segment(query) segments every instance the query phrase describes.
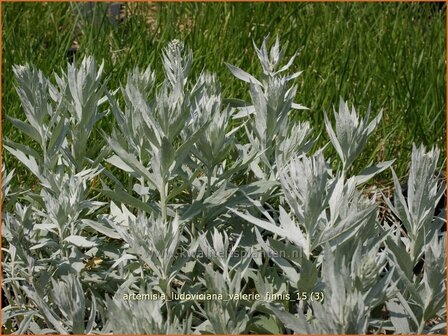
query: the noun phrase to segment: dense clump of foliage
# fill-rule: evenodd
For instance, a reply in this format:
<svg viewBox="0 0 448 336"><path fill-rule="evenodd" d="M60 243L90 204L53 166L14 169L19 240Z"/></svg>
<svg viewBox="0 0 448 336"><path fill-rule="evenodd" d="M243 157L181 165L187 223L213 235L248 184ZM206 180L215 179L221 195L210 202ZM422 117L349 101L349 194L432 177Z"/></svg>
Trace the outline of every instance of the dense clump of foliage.
<svg viewBox="0 0 448 336"><path fill-rule="evenodd" d="M257 77L229 63L230 73L248 85L250 101L223 96L221 85L213 74L204 70L196 81L191 81L192 51L175 39L163 51L164 80L159 83L152 68L133 68L120 88L110 88L101 76L103 67L89 57L50 78L31 65L14 67L18 93L27 120L10 117L11 123L31 141L32 146L4 138L4 148L28 168L40 185L15 187L9 184L15 170L2 170L3 293L6 299L2 315L5 330L21 333L143 333L208 333L220 334L269 333L360 334L371 333L446 333L446 254L445 217L435 209L446 189L437 175L439 149L414 145L405 198L391 161L369 164L361 169L354 165L382 118L382 111L371 117L370 108L362 117L342 99L337 110L324 116L325 128L331 143L319 147L318 136L309 122L297 122L294 115L308 108L295 101L297 87L293 82L302 72L290 72L295 56L285 61L278 37L269 48L268 37L255 49L263 74ZM396 193L383 199L392 215L380 220L377 195L367 196L363 188L375 175L391 168ZM89 137L106 114L114 115L114 131L102 134L107 145L99 148ZM325 153L332 147L339 159L332 163Z"/></svg>

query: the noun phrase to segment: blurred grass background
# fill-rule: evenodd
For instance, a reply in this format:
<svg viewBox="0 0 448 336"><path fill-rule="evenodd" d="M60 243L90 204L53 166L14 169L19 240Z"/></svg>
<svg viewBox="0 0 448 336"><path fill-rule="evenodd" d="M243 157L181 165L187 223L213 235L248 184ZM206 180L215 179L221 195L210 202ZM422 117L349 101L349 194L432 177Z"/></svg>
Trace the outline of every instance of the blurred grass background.
<svg viewBox="0 0 448 336"><path fill-rule="evenodd" d="M323 122L323 112L332 110L341 97L353 104L361 114L365 113L370 102L373 115L383 108L384 118L358 163L359 168L369 162L396 159L394 166L399 176L405 176L410 159L412 141L430 147L437 144L446 158L446 9L438 3L162 3L125 3L125 16L121 23L113 24L104 14L107 3L98 4L95 15L82 14L84 4L68 3L10 3L2 3L2 134L18 142L28 141L11 126L5 115L25 118L15 91L12 70L12 64L32 63L49 75L54 71L66 67L68 50L76 40L79 47L74 59L78 61L85 55L93 55L98 60L104 60L109 89L115 89L125 80L127 71L135 66L146 67L149 63L161 79L161 51L169 41L176 38L184 41L194 51L193 81L203 69L215 72L221 81L225 97L248 98L248 86L231 75L223 62L234 64L253 74L260 74L260 67L253 48L253 40L259 46L266 34L278 35L286 49L285 58L299 51L293 70L304 70L303 74L296 81L299 87L296 101L310 108L310 111L296 113L297 120L310 120L323 145L328 141ZM3 150L3 162L9 170L17 166L17 161ZM25 168L20 168L17 172L19 184L32 177ZM100 122L101 129L110 129L113 121L111 115ZM101 138L99 131L94 137L95 141Z"/></svg>

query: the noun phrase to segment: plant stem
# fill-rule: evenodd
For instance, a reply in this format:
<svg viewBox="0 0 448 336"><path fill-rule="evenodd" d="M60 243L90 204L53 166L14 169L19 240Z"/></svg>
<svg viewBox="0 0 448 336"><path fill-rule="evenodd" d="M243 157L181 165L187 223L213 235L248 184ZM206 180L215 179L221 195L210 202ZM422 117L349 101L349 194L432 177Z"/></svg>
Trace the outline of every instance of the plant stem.
<svg viewBox="0 0 448 336"><path fill-rule="evenodd" d="M162 215L162 219L165 224L167 221L167 213L166 194L166 183L164 179L162 179L162 183L160 190L161 211Z"/></svg>

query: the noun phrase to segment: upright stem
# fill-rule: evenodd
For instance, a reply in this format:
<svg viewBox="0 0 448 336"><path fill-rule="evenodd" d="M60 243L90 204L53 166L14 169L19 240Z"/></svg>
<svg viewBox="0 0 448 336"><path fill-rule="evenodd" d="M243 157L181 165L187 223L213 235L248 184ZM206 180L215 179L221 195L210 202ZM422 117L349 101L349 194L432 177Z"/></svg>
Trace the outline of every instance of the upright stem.
<svg viewBox="0 0 448 336"><path fill-rule="evenodd" d="M166 184L165 179L162 179L162 183L160 190L160 197L161 205L162 219L165 224L167 221L167 213L166 194Z"/></svg>
<svg viewBox="0 0 448 336"><path fill-rule="evenodd" d="M166 292L167 298L166 297L166 302L167 314L168 324L171 324L172 322L171 306L170 302L171 298L171 294L170 283L167 284Z"/></svg>
<svg viewBox="0 0 448 336"><path fill-rule="evenodd" d="M204 199L206 199L210 196L211 192L211 185L212 173L213 169L209 167L207 167L207 185ZM203 230L205 227L205 210L202 210L202 217L200 223Z"/></svg>
<svg viewBox="0 0 448 336"><path fill-rule="evenodd" d="M160 192L161 212L162 216L162 220L165 225L169 225L167 223L168 218L167 217L167 183L164 177L162 177L161 180L161 184L159 192ZM171 300L171 295L170 284L167 280L166 283L166 287L164 291L165 291L167 297L165 302L166 304L168 324L172 323L172 316L170 300ZM168 279L168 277L164 271L163 273L163 278L164 280Z"/></svg>
<svg viewBox="0 0 448 336"><path fill-rule="evenodd" d="M420 326L419 324L417 333L419 334L423 334L424 329L426 324L426 322L423 318L423 315L420 322Z"/></svg>
<svg viewBox="0 0 448 336"><path fill-rule="evenodd" d="M207 171L207 185L206 194L206 198L210 196L211 191L211 187L212 171L214 171L210 168L208 168Z"/></svg>

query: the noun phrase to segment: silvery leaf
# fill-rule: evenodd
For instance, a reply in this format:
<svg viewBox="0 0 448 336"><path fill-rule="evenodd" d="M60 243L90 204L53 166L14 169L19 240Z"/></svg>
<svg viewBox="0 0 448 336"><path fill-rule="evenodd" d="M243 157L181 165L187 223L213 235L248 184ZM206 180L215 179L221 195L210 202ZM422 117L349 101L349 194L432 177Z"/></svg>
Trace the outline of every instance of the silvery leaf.
<svg viewBox="0 0 448 336"><path fill-rule="evenodd" d="M63 240L69 242L79 247L92 247L97 245L96 243L88 240L82 236L72 235L67 237Z"/></svg>
<svg viewBox="0 0 448 336"><path fill-rule="evenodd" d="M262 86L262 85L256 78L244 71L239 68L228 63L225 63L226 65L235 77L248 83L252 83Z"/></svg>

